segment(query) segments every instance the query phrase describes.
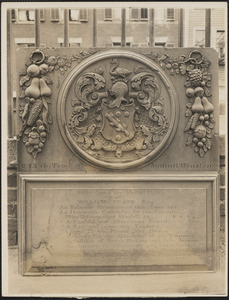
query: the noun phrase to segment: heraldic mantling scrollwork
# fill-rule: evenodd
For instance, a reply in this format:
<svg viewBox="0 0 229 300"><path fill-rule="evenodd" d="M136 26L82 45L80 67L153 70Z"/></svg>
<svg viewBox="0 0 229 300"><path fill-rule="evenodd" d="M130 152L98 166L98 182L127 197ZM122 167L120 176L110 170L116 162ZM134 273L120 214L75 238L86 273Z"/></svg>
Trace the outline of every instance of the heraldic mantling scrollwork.
<svg viewBox="0 0 229 300"><path fill-rule="evenodd" d="M119 65L119 59L113 58L110 62L110 68L109 73L111 82L111 86L107 88L107 84L103 75L104 71L101 65L97 71L86 73L80 76L76 82L74 90L76 97L72 99L71 103L73 108L72 114L68 124L70 130L75 137L77 144L90 155L98 159L104 159L103 152L110 153L117 159L124 159L124 153L132 151L131 158L133 160L146 155L151 152L166 131L168 126L168 122L163 110L164 99L160 97L161 91L160 83L156 75L150 72L145 72L141 68L137 67L132 70Z"/></svg>

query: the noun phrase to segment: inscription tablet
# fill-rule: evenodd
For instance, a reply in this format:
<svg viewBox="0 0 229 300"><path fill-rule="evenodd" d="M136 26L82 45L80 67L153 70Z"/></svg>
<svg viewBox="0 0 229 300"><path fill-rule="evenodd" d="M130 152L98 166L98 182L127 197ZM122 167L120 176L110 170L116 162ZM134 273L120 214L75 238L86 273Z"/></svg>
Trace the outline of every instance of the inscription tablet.
<svg viewBox="0 0 229 300"><path fill-rule="evenodd" d="M191 182L182 182L175 182L74 182L30 183L27 188L32 200L27 199L26 210L27 217L26 228L26 251L27 257L26 264L30 271L39 272L102 272L108 271L113 272L142 271L211 270L213 266L213 237L211 232L212 220L209 218L213 208L211 195L209 193L212 187L208 182Z"/></svg>

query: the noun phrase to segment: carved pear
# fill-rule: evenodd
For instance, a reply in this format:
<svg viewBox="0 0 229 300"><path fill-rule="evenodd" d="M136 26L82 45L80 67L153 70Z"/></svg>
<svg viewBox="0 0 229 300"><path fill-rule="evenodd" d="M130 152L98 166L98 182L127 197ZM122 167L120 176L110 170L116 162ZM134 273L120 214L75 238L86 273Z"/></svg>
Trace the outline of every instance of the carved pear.
<svg viewBox="0 0 229 300"><path fill-rule="evenodd" d="M210 113L214 111L214 106L210 103L206 97L204 97L202 98L202 102L204 109L204 110L206 113Z"/></svg>
<svg viewBox="0 0 229 300"><path fill-rule="evenodd" d="M38 98L40 97L39 80L39 78L33 78L31 82L31 84L25 91L25 96L37 99Z"/></svg>
<svg viewBox="0 0 229 300"><path fill-rule="evenodd" d="M204 111L204 108L201 102L201 98L200 97L196 97L191 109L192 111L192 112L196 113L200 113Z"/></svg>
<svg viewBox="0 0 229 300"><path fill-rule="evenodd" d="M41 96L47 96L47 97L51 96L51 92L52 94L51 90L47 85L44 79L41 78L40 81L40 86Z"/></svg>

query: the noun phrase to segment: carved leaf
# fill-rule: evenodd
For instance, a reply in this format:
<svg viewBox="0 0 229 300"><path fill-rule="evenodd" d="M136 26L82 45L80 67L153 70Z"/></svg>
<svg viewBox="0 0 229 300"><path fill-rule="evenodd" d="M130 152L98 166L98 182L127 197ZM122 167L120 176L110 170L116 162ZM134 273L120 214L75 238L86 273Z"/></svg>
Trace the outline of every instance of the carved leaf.
<svg viewBox="0 0 229 300"><path fill-rule="evenodd" d="M167 54L163 54L159 59L161 61L165 61L168 57L168 55Z"/></svg>
<svg viewBox="0 0 229 300"><path fill-rule="evenodd" d="M207 87L206 86L204 88L205 94L208 98L209 97L212 95L211 90Z"/></svg>
<svg viewBox="0 0 229 300"><path fill-rule="evenodd" d="M20 95L19 98L19 99L23 99L25 96L25 90L22 90Z"/></svg>
<svg viewBox="0 0 229 300"><path fill-rule="evenodd" d="M186 143L187 147L188 146L192 143L192 136L188 136Z"/></svg>
<svg viewBox="0 0 229 300"><path fill-rule="evenodd" d="M203 145L203 148L204 152L207 152L207 148L206 145Z"/></svg>
<svg viewBox="0 0 229 300"><path fill-rule="evenodd" d="M204 151L202 147L201 149L200 147L199 152L200 157L203 157L205 152Z"/></svg>
<svg viewBox="0 0 229 300"><path fill-rule="evenodd" d="M207 137L210 138L212 137L211 134L206 134Z"/></svg>
<svg viewBox="0 0 229 300"><path fill-rule="evenodd" d="M184 63L182 63L179 68L182 75L185 75L186 73L186 69L187 71L186 66Z"/></svg>
<svg viewBox="0 0 229 300"><path fill-rule="evenodd" d="M37 158L37 150L35 150L32 152L32 156L35 158Z"/></svg>
<svg viewBox="0 0 229 300"><path fill-rule="evenodd" d="M160 67L163 69L165 69L165 63L162 61L160 61Z"/></svg>
<svg viewBox="0 0 229 300"><path fill-rule="evenodd" d="M156 142L160 141L160 137L156 134L154 135L153 136L153 141Z"/></svg>
<svg viewBox="0 0 229 300"><path fill-rule="evenodd" d="M158 104L162 105L163 106L164 105L163 98L160 98L156 100L155 103Z"/></svg>
<svg viewBox="0 0 229 300"><path fill-rule="evenodd" d="M187 109L185 115L186 117L190 117L192 114L192 113L191 109Z"/></svg>
<svg viewBox="0 0 229 300"><path fill-rule="evenodd" d="M87 136L85 136L84 139L85 149L87 149L91 146L92 142L91 138Z"/></svg>
<svg viewBox="0 0 229 300"><path fill-rule="evenodd" d="M48 122L50 125L53 121L53 119L50 113L48 115Z"/></svg>
<svg viewBox="0 0 229 300"><path fill-rule="evenodd" d="M22 120L26 120L25 119L28 113L29 109L29 105L27 102L24 107L24 110L22 116Z"/></svg>
<svg viewBox="0 0 229 300"><path fill-rule="evenodd" d="M19 85L20 83L20 86L24 85L26 82L30 80L30 76L28 75L24 76L20 79Z"/></svg>
<svg viewBox="0 0 229 300"><path fill-rule="evenodd" d="M84 143L84 137L81 135L79 135L77 139L77 142L82 143Z"/></svg>
<svg viewBox="0 0 229 300"><path fill-rule="evenodd" d="M27 128L24 132L24 134L28 135L30 133L31 129L32 128Z"/></svg>
<svg viewBox="0 0 229 300"><path fill-rule="evenodd" d="M49 66L48 70L49 68L49 72L52 72L53 71L55 67L53 66Z"/></svg>
<svg viewBox="0 0 229 300"><path fill-rule="evenodd" d="M210 151L211 147L211 140L210 139L206 139L206 146Z"/></svg>
<svg viewBox="0 0 229 300"><path fill-rule="evenodd" d="M194 149L195 152L199 152L199 147L197 145Z"/></svg>
<svg viewBox="0 0 229 300"><path fill-rule="evenodd" d="M47 84L52 84L52 80L48 77L46 76L42 76L43 80L44 79Z"/></svg>
<svg viewBox="0 0 229 300"><path fill-rule="evenodd" d="M186 104L187 109L188 108L191 108L192 106L192 102L191 104L190 102Z"/></svg>
<svg viewBox="0 0 229 300"><path fill-rule="evenodd" d="M94 105L99 101L94 101L89 104L89 101L87 97L94 92L100 90L100 89L105 87L105 83L106 83L105 79L100 75L96 73L88 73L83 75L78 79L78 80L75 85L75 93L77 97L77 98L72 100L72 105L75 105L73 101L78 101L82 102L89 108Z"/></svg>
<svg viewBox="0 0 229 300"><path fill-rule="evenodd" d="M23 142L26 143L28 140L28 136L24 136L23 138Z"/></svg>

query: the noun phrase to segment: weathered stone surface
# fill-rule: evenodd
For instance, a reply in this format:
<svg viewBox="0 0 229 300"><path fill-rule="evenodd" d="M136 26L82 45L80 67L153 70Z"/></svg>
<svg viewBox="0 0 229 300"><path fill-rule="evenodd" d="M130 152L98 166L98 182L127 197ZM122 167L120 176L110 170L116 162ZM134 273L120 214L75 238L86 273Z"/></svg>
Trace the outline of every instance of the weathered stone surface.
<svg viewBox="0 0 229 300"><path fill-rule="evenodd" d="M14 138L12 138L7 140L7 163L8 167L13 167L17 166L17 140Z"/></svg>
<svg viewBox="0 0 229 300"><path fill-rule="evenodd" d="M17 235L18 237L17 232L18 232L17 225L17 219L15 218L10 218L12 217L8 218L8 245L11 246L16 246L18 241L17 240Z"/></svg>
<svg viewBox="0 0 229 300"><path fill-rule="evenodd" d="M27 273L43 271L56 273L61 272L91 272L138 271L199 270L211 270L215 268L217 262L215 249L213 245L212 220L210 216L214 214L212 203L215 198L209 193L213 187L211 181L201 181L195 184L186 178L186 182L179 179L174 183L168 178L160 178L160 182L155 178L136 181L128 177L117 183L113 177L109 179L105 177L96 182L96 177L83 180L69 177L68 182L58 181L53 177L44 179L42 183L28 182L27 191L31 193L32 198L28 197L25 203L25 212L28 221L24 224L26 232L25 241L29 236L30 242L23 246L28 254L26 259L23 272ZM27 269L26 265L31 265L31 269Z"/></svg>
<svg viewBox="0 0 229 300"><path fill-rule="evenodd" d="M41 68L36 67L38 71L32 78L36 79L32 84L30 77L20 76L20 86L18 90L21 99L18 103L18 131L22 136L19 143L19 171L63 172L67 171L82 172L94 171L103 172L97 168L114 168L141 167L142 172L173 171L207 171L218 170L218 117L219 113L217 85L218 81L217 69L218 65L217 54L210 49L160 49L137 49L132 52L127 50L81 49L42 49L45 57ZM119 126L117 122L118 117L108 120L117 108L109 107L108 111L101 105L102 99L106 99L108 106L118 102L116 87L121 86L124 102L134 103L135 109L134 117L129 107L127 112L130 116L127 123L121 117ZM34 64L32 60L28 61L33 50L24 50L19 52L20 57L19 66L20 73L25 74ZM37 80L43 84L38 92L40 96L34 103L34 98L26 98L24 94L29 95L28 89L35 85ZM112 132L117 130L117 141L109 141ZM162 131L156 134L161 125L165 127ZM140 118L140 125L138 128L137 118ZM24 112L24 126L21 119ZM168 124L163 124L163 118ZM144 118L148 118L147 125ZM199 107L197 101L201 101ZM198 129L204 132L198 133Z"/></svg>
<svg viewBox="0 0 229 300"><path fill-rule="evenodd" d="M16 169L13 170L13 172L11 168L10 171L9 169L7 176L8 174L8 180L7 184L8 182L8 187L16 187L17 185L17 176Z"/></svg>
<svg viewBox="0 0 229 300"><path fill-rule="evenodd" d="M54 274L88 272L214 271L218 265L218 235L217 198L220 144L218 130L219 103L218 98L218 58L216 52L209 49L136 49L132 51L124 49L69 49L19 50L20 59L18 64L19 76L17 111L18 115L18 167L20 179L19 194L19 208L21 273L28 275L46 272Z"/></svg>

